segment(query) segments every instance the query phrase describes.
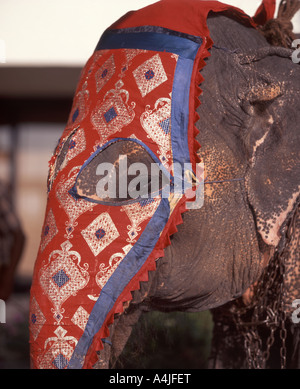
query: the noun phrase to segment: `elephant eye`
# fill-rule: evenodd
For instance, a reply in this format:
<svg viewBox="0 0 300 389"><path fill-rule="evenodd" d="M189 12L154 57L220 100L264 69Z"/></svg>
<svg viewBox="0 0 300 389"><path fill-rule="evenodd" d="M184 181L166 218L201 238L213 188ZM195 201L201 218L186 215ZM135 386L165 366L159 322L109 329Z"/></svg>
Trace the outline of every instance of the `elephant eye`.
<svg viewBox="0 0 300 389"><path fill-rule="evenodd" d="M77 177L72 193L76 197L80 197L92 202L116 205L121 202L138 201L143 198L156 197L163 188L170 183L170 178L161 168L159 163L142 145L135 141L126 139L127 140L118 140L108 144L95 152L86 162L81 169Z"/></svg>

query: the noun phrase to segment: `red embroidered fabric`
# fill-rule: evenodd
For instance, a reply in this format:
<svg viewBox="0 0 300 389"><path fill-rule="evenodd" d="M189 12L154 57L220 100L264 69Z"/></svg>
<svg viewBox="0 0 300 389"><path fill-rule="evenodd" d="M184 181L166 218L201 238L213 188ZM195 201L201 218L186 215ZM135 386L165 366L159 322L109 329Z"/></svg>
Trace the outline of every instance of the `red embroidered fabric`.
<svg viewBox="0 0 300 389"><path fill-rule="evenodd" d="M102 340L109 335L108 326L113 322L115 313L122 313L124 304L132 299L131 292L139 288L140 282L148 280L148 272L156 269L155 261L163 255L164 248L170 244L170 237L182 221L181 214L186 211L187 198L185 194L163 198L160 193L151 199L123 202L119 204L103 203L97 197L91 181L85 182L84 177L90 177L91 168L109 147L121 146L121 142L130 142L132 153L144 153L163 166L168 173L174 174L173 165L176 159L184 158L184 162L191 162L191 176L199 160L196 152L200 146L195 138L198 133L194 123L199 119L196 110L199 105L200 85L203 79L199 72L204 66L212 44L206 22L208 13L226 11L255 28L256 22L238 9L215 1L185 0L162 0L157 3L126 15L109 28L108 34L88 61L81 74L68 122L49 165L48 190L48 199L40 246L35 266L31 290L30 315L30 343L32 367L42 369L91 368L97 360L97 352L103 348ZM264 1L255 17L257 21L263 21L273 16L275 1ZM182 107L182 114L186 116L186 124L176 124L176 107ZM135 29L144 26L158 27L148 31ZM187 50L176 45L186 41ZM119 36L127 42L118 46ZM180 144L183 132L186 139ZM188 86L188 90L182 89L182 84ZM150 35L149 46L145 43ZM157 34L161 34L162 39L157 39ZM177 32L188 36L178 36ZM170 50L169 44L175 45Z"/></svg>

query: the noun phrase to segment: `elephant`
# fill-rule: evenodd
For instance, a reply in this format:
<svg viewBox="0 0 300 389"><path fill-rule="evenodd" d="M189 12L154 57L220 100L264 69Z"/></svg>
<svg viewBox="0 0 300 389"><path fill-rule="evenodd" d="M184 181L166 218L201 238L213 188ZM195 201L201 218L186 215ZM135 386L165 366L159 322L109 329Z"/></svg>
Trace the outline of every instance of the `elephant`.
<svg viewBox="0 0 300 389"><path fill-rule="evenodd" d="M143 311L156 310L167 312L177 311L192 312L211 310L218 318L215 325L220 324L229 313L228 302L247 298L249 288L260 278L268 263L273 261L290 219L298 213L298 226L293 235L295 248L293 252L294 270L299 273L299 201L299 155L300 139L297 127L300 77L299 67L292 62L288 54L279 47L259 58L265 49L271 47L260 33L244 26L224 15L211 15L207 20L214 45L203 72L205 82L201 85L203 96L198 112L200 117L198 124L200 130L199 139L201 146L199 153L206 167L205 206L198 210L192 210L185 214L183 224L178 227L178 232L172 236L170 246L165 249L165 256L157 261L157 270L150 273L149 281L142 284L141 289L134 292L133 299L124 314L117 318L111 330L112 347L106 342L99 358L98 367L114 366L123 349L134 325ZM212 368L228 366L224 355L213 358ZM289 309L299 290L299 276L294 292L289 298ZM245 355L242 361L234 363L235 368L245 366ZM218 307L225 311L219 314ZM218 340L225 336L221 333Z"/></svg>
<svg viewBox="0 0 300 389"><path fill-rule="evenodd" d="M299 283L299 204L300 197L299 170L300 135L298 130L300 77L299 66L291 60L292 51L287 44L283 47L273 45L269 39L270 30L253 28L234 17L232 13L226 11L208 14L207 23L213 44L201 70L202 83L197 112L200 118L196 125L199 130L197 140L201 145L197 152L205 167L204 204L200 209L190 209L182 215L182 223L177 226L177 232L171 235L170 242L149 273L148 278L141 280L139 288L131 291L132 296L109 324L109 331L103 337L103 346L93 367L97 369L113 368L141 314L153 310L165 312L196 312L210 310L214 314L215 328L210 366L214 368L228 367L226 352L231 346L224 341L233 342L242 355L239 361L234 361L234 366L243 367L247 360L244 342L248 347L248 363L257 368L264 367L269 355L260 356L261 349L257 345L257 323L262 323L271 329L272 338L265 341L270 348L275 328L281 328L281 337L285 341L286 327L292 301L296 300ZM54 295L54 286L47 290L50 281L62 288L70 279L58 266L59 258L75 258L81 273L82 285L88 282L87 266L80 264L81 259L77 251L70 251L72 244L68 240L44 261L36 278L55 303L51 311L57 323L61 323L66 312L61 307L67 297ZM94 160L89 159L80 170L76 190L68 188L68 193L85 201L89 195L94 200L87 167L99 158L96 150ZM70 342L77 343L73 337L64 338L68 331L59 326L55 332L57 340L67 339L68 347L65 355L57 354L54 364L66 368L66 357ZM44 323L42 309L33 297L32 302L32 324L39 323L32 336L37 337ZM52 212L48 210L48 222L44 230L44 251L50 231L53 242L57 233ZM68 150L74 146L70 139L60 150L56 163L60 170L69 162L66 158ZM147 159L135 141L126 149L135 162L141 158ZM112 94L122 93L128 106L130 120L134 105L129 106L129 98L119 82ZM66 224L66 237L72 237L75 218L71 224ZM111 109L105 113L107 123L116 117L116 112ZM95 255L97 248L93 247L86 230L81 232ZM84 105L88 94L83 85L80 96L80 104ZM108 72L100 67L100 89ZM75 123L80 112L76 106L70 115ZM50 173L50 189L56 176L55 167ZM96 232L98 240L106 234L100 227ZM62 205L64 200L62 191L55 194ZM47 270L53 263L52 282ZM45 348L54 340L53 336L46 339ZM300 2L291 2L296 13ZM150 80L155 75L147 71L146 76ZM122 259L129 249L127 245L123 254L118 254ZM94 122L99 123L101 118L94 116ZM80 325L82 316L74 318ZM90 205L83 203L89 213ZM163 0L168 5L173 0ZM281 354L287 350L283 345ZM233 330L225 332L225 327ZM82 76L88 78L88 72ZM90 293L90 299L96 298Z"/></svg>

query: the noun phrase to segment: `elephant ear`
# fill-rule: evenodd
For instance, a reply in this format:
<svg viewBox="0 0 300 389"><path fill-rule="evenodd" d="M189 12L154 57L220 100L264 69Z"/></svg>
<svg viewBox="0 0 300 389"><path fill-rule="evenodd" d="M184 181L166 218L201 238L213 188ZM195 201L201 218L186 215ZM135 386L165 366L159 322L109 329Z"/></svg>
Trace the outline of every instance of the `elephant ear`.
<svg viewBox="0 0 300 389"><path fill-rule="evenodd" d="M256 87L249 95L247 103L243 103L247 107L248 119L244 136L246 149L249 154L249 168L246 178L246 184L249 202L254 214L258 231L266 244L277 248L280 241L284 227L299 200L300 188L299 182L300 172L299 156L300 140L300 134L297 127L300 117L297 107L297 98L288 98L283 86L279 84Z"/></svg>

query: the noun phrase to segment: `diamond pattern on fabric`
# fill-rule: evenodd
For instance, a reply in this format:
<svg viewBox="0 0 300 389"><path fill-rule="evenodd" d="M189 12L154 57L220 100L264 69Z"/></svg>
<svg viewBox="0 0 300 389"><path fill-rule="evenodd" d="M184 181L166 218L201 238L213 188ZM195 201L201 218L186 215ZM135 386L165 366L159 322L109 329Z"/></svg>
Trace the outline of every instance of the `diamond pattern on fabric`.
<svg viewBox="0 0 300 389"><path fill-rule="evenodd" d="M41 244L40 248L42 252L45 248L57 233L58 231L52 209L51 208L45 220L44 227L42 233Z"/></svg>
<svg viewBox="0 0 300 389"><path fill-rule="evenodd" d="M109 57L109 58L98 70L95 75L96 83L96 87L97 93L100 91L111 78L115 72L115 66L114 57L113 55Z"/></svg>
<svg viewBox="0 0 300 389"><path fill-rule="evenodd" d="M118 237L119 237L119 233L109 214L106 212L100 215L89 225L81 233L91 250L95 257L96 256L109 245Z"/></svg>
<svg viewBox="0 0 300 389"><path fill-rule="evenodd" d="M143 98L145 96L156 88L163 83L168 79L161 60L159 54L156 54L133 71L134 78Z"/></svg>
<svg viewBox="0 0 300 389"><path fill-rule="evenodd" d="M161 127L165 134L169 134L170 130L170 118L168 118L164 120L159 123L160 128Z"/></svg>
<svg viewBox="0 0 300 389"><path fill-rule="evenodd" d="M155 103L154 109L150 109L150 107L146 107L145 112L141 116L141 124L143 128L148 134L153 141L157 144L159 148L159 152L158 152L160 159L167 168L171 154L171 100L167 98L160 98Z"/></svg>
<svg viewBox="0 0 300 389"><path fill-rule="evenodd" d="M131 123L135 115L134 110L130 107L128 105L122 94L119 90L112 90L113 95L108 97L104 102L99 102L96 106L91 118L91 122L99 133L102 144L110 136L115 133L122 130L122 128L126 126Z"/></svg>
<svg viewBox="0 0 300 389"><path fill-rule="evenodd" d="M60 289L63 285L65 285L69 280L69 278L63 269L59 271L53 276L52 277L53 280Z"/></svg>
<svg viewBox="0 0 300 389"><path fill-rule="evenodd" d="M38 336L46 320L44 315L39 306L39 305L36 300L34 296L31 302L30 324L30 330L32 334L35 340Z"/></svg>
<svg viewBox="0 0 300 389"><path fill-rule="evenodd" d="M79 306L79 307L73 316L71 320L75 324L83 330L84 330L89 317L89 315L87 311L81 306Z"/></svg>
<svg viewBox="0 0 300 389"><path fill-rule="evenodd" d="M68 362L68 360L61 354L60 354L53 360L52 364L58 369L63 369L67 366Z"/></svg>
<svg viewBox="0 0 300 389"><path fill-rule="evenodd" d="M62 250L54 250L51 254L47 263L40 269L39 280L43 291L52 303L54 307L53 311L55 320L59 323L63 318L61 306L66 300L72 296L75 296L78 291L84 287L85 287L89 280L89 275L87 271L87 265L80 266L81 257L78 252L71 250L72 245L68 240L61 245Z"/></svg>
<svg viewBox="0 0 300 389"><path fill-rule="evenodd" d="M108 123L113 120L113 119L117 117L117 114L114 108L115 107L111 107L108 111L104 113L104 117L107 124Z"/></svg>
<svg viewBox="0 0 300 389"><path fill-rule="evenodd" d="M68 331L59 325L54 332L46 339L43 345L43 351L38 358L38 369L65 369L68 365L73 352L75 347L77 343L77 339L69 334L67 336ZM68 328L69 331L69 325Z"/></svg>

